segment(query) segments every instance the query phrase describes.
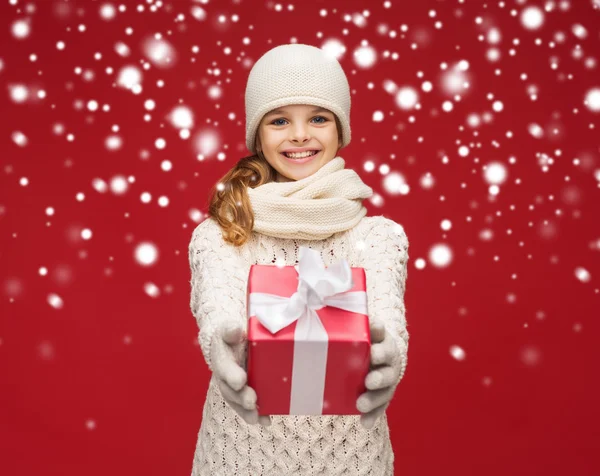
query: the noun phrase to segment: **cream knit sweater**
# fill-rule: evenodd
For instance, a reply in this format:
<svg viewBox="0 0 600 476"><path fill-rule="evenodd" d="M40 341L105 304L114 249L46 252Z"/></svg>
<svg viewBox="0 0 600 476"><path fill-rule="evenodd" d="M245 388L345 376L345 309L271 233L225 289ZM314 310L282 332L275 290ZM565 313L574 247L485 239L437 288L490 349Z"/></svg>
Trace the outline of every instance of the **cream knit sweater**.
<svg viewBox="0 0 600 476"><path fill-rule="evenodd" d="M401 379L406 368L409 335L405 318L404 294L407 275L408 241L402 226L382 216L364 217L353 227L319 240L275 237L255 232L244 246L237 248L223 241L220 226L210 217L195 227L189 246L189 260L191 268L191 309L200 329L199 340L204 357L211 371L210 344L216 323L224 317L238 319L246 325L246 299L248 274L251 264L271 264L296 265L299 246L307 246L319 251L326 267L342 258L346 259L351 267L364 267L366 272L369 315L384 321L387 329L396 340L401 356L394 364L401 367ZM205 404L193 462L192 476L206 476L365 475L388 476L393 474L394 454L390 443L388 422L385 414L380 417L373 429L367 430L360 425L358 415L294 416L271 415L272 426L247 425L223 399L213 376L210 382Z"/></svg>

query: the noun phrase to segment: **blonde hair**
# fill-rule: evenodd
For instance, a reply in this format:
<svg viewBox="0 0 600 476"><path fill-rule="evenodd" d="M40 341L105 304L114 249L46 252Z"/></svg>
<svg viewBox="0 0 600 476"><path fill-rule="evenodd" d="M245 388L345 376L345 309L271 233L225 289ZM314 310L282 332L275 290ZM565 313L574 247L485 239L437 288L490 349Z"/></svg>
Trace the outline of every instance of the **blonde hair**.
<svg viewBox="0 0 600 476"><path fill-rule="evenodd" d="M237 247L244 245L249 238L254 226L254 213L245 187L255 188L275 180L277 172L268 162L260 150L259 133L255 137L255 146L256 154L242 158L210 189L208 215L216 220L221 227L223 239ZM339 140L342 141L342 128L338 117L334 114Z"/></svg>

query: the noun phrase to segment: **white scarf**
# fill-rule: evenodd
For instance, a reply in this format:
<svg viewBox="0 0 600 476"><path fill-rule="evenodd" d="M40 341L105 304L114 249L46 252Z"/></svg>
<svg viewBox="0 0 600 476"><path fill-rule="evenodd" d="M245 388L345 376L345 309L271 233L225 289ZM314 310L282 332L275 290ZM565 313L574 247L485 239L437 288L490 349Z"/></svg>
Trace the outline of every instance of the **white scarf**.
<svg viewBox="0 0 600 476"><path fill-rule="evenodd" d="M362 204L362 199L372 197L373 189L366 185L354 170L345 168L345 160L337 156L311 175L299 180L287 182L270 182L254 188L246 187L252 205L254 216L254 224L253 231L274 237L316 240L327 238L333 234L353 227L366 215L367 210Z"/></svg>

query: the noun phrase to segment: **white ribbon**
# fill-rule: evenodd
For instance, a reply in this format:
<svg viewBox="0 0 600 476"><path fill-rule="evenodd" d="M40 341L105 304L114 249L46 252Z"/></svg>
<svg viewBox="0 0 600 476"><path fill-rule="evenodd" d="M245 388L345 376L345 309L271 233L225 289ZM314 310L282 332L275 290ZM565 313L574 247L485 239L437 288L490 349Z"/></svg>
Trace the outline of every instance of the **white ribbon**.
<svg viewBox="0 0 600 476"><path fill-rule="evenodd" d="M318 252L308 247L299 247L299 264L295 267L298 272L298 289L291 297L284 297L272 294L254 292L249 294L249 316L254 316L273 334L297 321L294 337L294 347L290 409L290 415L322 415L325 383L328 346L328 335L316 311L326 306L334 307L356 313L367 314L367 296L365 291L346 292L354 286L351 268L344 258L326 269Z"/></svg>

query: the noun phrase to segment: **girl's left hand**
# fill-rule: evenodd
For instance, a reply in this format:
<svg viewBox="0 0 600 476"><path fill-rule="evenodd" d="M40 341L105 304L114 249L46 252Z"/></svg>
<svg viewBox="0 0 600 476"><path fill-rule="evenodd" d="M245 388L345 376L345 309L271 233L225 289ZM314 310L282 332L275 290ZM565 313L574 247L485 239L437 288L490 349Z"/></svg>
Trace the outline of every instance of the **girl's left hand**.
<svg viewBox="0 0 600 476"><path fill-rule="evenodd" d="M386 330L382 322L371 321L370 325L371 339L371 369L365 380L365 384L368 390L357 399L357 409L361 412L360 423L365 429L371 429L379 417L389 405L399 381L401 368L398 362L395 366L399 356L399 351L392 337Z"/></svg>

